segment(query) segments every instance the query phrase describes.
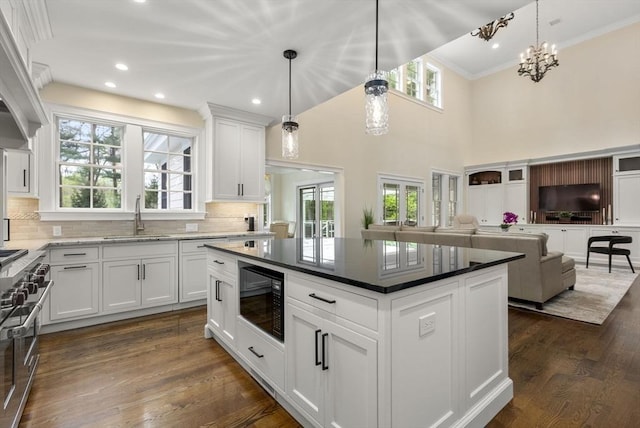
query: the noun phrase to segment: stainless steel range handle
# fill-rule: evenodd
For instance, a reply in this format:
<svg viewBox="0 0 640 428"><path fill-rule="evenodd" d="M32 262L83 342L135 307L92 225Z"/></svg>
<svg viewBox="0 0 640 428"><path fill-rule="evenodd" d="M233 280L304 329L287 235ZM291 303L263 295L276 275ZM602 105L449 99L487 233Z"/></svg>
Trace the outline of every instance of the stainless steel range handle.
<svg viewBox="0 0 640 428"><path fill-rule="evenodd" d="M36 319L42 309L43 305L48 297L52 287L54 283L53 281L47 281L46 286L40 298L33 308L31 312L28 317L22 325L9 329L7 333L9 338L17 338L25 336L27 332Z"/></svg>

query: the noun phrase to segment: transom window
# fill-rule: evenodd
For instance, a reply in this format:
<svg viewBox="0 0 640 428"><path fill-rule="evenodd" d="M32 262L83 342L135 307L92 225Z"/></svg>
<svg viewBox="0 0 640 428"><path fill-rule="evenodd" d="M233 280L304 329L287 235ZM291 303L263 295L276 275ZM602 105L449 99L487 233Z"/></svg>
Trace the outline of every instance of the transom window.
<svg viewBox="0 0 640 428"><path fill-rule="evenodd" d="M426 102L436 107L442 108L441 97L441 73L439 69L430 64L427 64L425 75Z"/></svg>
<svg viewBox="0 0 640 428"><path fill-rule="evenodd" d="M423 79L422 74L422 62L420 59L416 59L406 64L406 70L405 93L408 95L421 100L423 99L422 83Z"/></svg>
<svg viewBox="0 0 640 428"><path fill-rule="evenodd" d="M389 87L404 93L409 96L417 99L435 107L442 108L442 74L440 69L429 63L424 64L422 59L418 58L389 72Z"/></svg>
<svg viewBox="0 0 640 428"><path fill-rule="evenodd" d="M191 155L192 139L173 135L144 131L143 135L144 145L144 157L145 209L172 210L187 210L192 208L192 182Z"/></svg>
<svg viewBox="0 0 640 428"><path fill-rule="evenodd" d="M59 205L62 208L120 209L122 205L122 145L123 127L65 118L58 118L59 156L58 161Z"/></svg>

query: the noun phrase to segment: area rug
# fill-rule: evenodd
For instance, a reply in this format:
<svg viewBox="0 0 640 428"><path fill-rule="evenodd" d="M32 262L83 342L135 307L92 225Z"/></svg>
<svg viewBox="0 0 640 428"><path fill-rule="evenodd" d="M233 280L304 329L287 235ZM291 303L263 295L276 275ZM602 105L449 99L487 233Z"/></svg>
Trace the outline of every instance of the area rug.
<svg viewBox="0 0 640 428"><path fill-rule="evenodd" d="M527 309L533 311L595 324L602 324L624 296L638 275L631 272L629 268L618 267L612 267L612 272L608 274L608 267L600 265L591 265L587 270L584 265L576 265L576 284L574 290L566 290L545 303L542 310L537 310L534 304L520 301L509 300L509 306Z"/></svg>

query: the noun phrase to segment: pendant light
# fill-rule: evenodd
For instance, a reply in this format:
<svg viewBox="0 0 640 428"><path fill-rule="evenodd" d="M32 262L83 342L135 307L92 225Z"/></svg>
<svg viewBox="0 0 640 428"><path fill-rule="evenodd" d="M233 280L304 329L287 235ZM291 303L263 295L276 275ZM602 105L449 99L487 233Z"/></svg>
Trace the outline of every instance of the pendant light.
<svg viewBox="0 0 640 428"><path fill-rule="evenodd" d="M288 159L298 159L298 124L296 120L296 117L291 114L291 61L297 57L297 52L293 50L286 50L282 53L284 57L289 60L289 114L283 116L282 123L282 157Z"/></svg>
<svg viewBox="0 0 640 428"><path fill-rule="evenodd" d="M388 108L387 95L388 87L387 72L378 70L378 0L376 0L376 18L375 31L376 35L375 44L375 69L369 76L364 86L365 92L366 128L366 133L373 135L382 135L388 133Z"/></svg>

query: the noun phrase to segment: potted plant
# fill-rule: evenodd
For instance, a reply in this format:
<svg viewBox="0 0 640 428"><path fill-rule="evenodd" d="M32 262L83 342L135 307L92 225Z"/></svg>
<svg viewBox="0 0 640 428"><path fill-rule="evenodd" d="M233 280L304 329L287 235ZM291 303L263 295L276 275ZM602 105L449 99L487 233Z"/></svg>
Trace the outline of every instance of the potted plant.
<svg viewBox="0 0 640 428"><path fill-rule="evenodd" d="M574 213L566 211L562 211L558 213L559 221L561 223L570 223L572 218L573 214Z"/></svg>
<svg viewBox="0 0 640 428"><path fill-rule="evenodd" d="M503 212L503 221L501 225L500 226L503 231L507 232L512 225L517 223L518 219L518 215L512 212Z"/></svg>
<svg viewBox="0 0 640 428"><path fill-rule="evenodd" d="M374 223L374 217L372 208L367 208L366 206L364 209L363 207L363 212L362 225L364 229L368 229L369 225Z"/></svg>

